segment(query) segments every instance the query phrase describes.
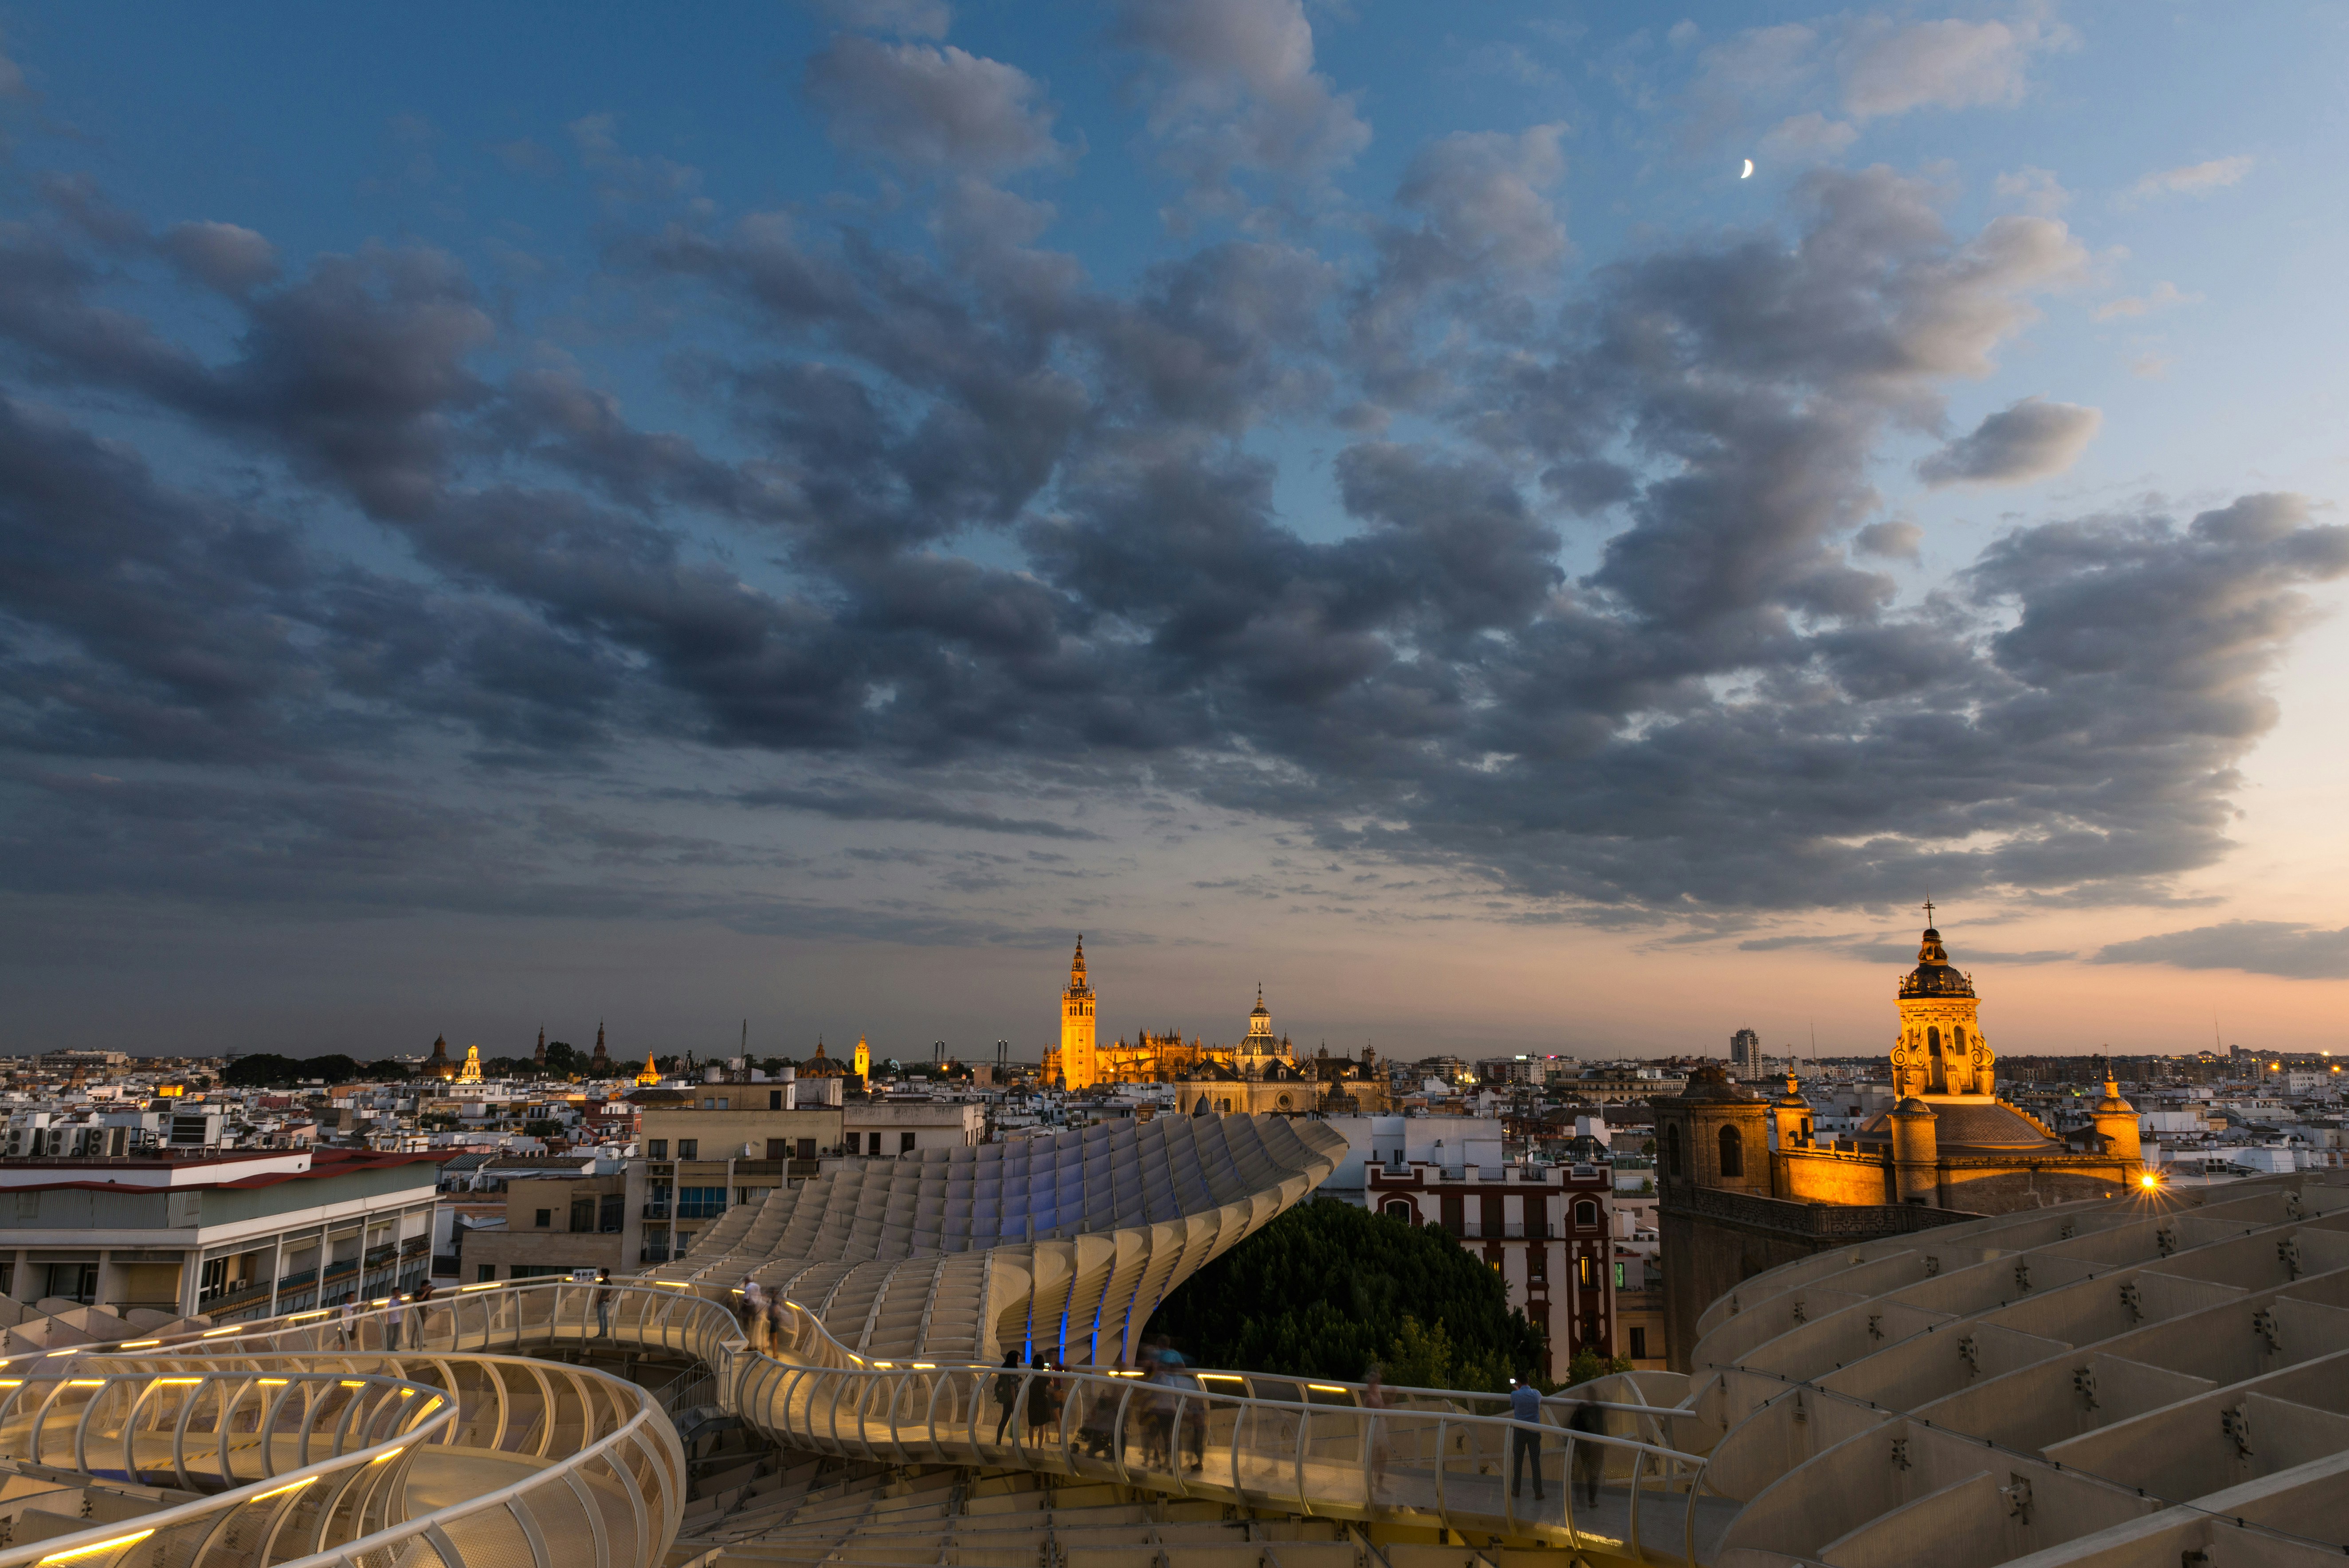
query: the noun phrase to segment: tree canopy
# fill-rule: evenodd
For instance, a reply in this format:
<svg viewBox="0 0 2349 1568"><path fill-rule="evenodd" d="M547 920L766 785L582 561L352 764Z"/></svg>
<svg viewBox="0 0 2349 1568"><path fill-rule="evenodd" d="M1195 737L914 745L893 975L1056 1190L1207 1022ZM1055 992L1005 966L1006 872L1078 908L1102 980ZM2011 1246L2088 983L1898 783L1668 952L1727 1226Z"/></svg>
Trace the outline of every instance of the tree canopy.
<svg viewBox="0 0 2349 1568"><path fill-rule="evenodd" d="M1375 1359L1388 1381L1402 1385L1500 1391L1513 1374L1538 1369L1542 1362L1543 1333L1508 1305L1502 1279L1448 1233L1324 1200L1291 1210L1201 1270L1158 1306L1148 1330L1167 1333L1200 1365L1356 1380Z"/></svg>
<svg viewBox="0 0 2349 1568"><path fill-rule="evenodd" d="M358 1076L359 1067L349 1056L338 1054L295 1059L274 1053L258 1053L238 1057L228 1064L222 1078L227 1086L265 1088L295 1086L315 1078L329 1085L347 1082Z"/></svg>

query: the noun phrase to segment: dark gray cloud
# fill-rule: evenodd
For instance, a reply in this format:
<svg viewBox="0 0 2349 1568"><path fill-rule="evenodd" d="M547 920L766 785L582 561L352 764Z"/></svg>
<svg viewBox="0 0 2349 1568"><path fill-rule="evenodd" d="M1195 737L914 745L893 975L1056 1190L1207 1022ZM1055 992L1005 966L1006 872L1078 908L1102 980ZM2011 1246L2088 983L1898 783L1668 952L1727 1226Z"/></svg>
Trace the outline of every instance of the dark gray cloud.
<svg viewBox="0 0 2349 1568"><path fill-rule="evenodd" d="M691 430L650 428L589 370L516 335L455 259L429 249L365 246L270 276L265 239L116 222L92 190L0 231L0 355L22 395L0 406L0 775L36 831L126 880L294 899L305 877L388 903L475 899L466 868L487 868L518 903L604 875L604 907L709 908L731 895L658 881L724 874L726 827L618 824L587 796L648 775L743 767L711 799L856 821L1094 841L1090 799L1175 799L1283 824L1316 851L1439 872L1532 914L1654 923L1966 892L2143 900L2224 853L2237 760L2275 720L2267 678L2312 611L2306 587L2349 572L2349 536L2290 497L2252 495L2185 521L2146 510L2022 526L1920 601L1852 553L1915 560L1914 526L1887 518L1868 475L1890 440L1938 427L1946 383L1983 374L2085 255L2060 222L2023 215L1952 232L1928 186L1882 169L1811 176L1784 226L1660 244L1564 284L1555 129L1439 139L1413 162L1358 253L1243 235L1195 247L1103 287L976 181L1056 155L1034 83L955 51L843 36L812 70L859 146L936 172L935 246L782 213L614 218L605 289L727 328L677 356L678 382L708 417ZM1181 101L1164 134L1257 137L1209 171L1326 170L1353 113L1313 72L1300 13L1202 5L1128 22ZM161 247L233 324L189 340L105 295L105 270ZM241 490L94 436L84 410L100 397L233 459ZM1283 432L1341 414L1357 431L1326 452L1329 512L1306 527L1283 492ZM2067 407L2026 400L1963 439L1971 478L2040 460L2012 430ZM1564 569L1566 521L1606 518L1588 572ZM341 530L378 527L401 559L362 569ZM20 884L64 873L56 849L19 862ZM170 769L202 775L168 811Z"/></svg>
<svg viewBox="0 0 2349 1568"><path fill-rule="evenodd" d="M2190 970L2230 969L2295 979L2349 979L2349 927L2331 931L2297 923L2240 920L2107 944L2090 961L2100 964L2162 965Z"/></svg>
<svg viewBox="0 0 2349 1568"><path fill-rule="evenodd" d="M1010 818L991 812L954 806L912 790L859 787L825 789L778 787L743 791L735 798L745 806L804 810L843 820L916 822L982 831L1081 841L1101 840L1102 834L1051 820Z"/></svg>
<svg viewBox="0 0 2349 1568"><path fill-rule="evenodd" d="M1916 471L1931 485L2020 483L2061 473L2071 467L2100 428L2102 417L2097 409L2033 397L1987 416L1975 429L1949 442L1919 462Z"/></svg>

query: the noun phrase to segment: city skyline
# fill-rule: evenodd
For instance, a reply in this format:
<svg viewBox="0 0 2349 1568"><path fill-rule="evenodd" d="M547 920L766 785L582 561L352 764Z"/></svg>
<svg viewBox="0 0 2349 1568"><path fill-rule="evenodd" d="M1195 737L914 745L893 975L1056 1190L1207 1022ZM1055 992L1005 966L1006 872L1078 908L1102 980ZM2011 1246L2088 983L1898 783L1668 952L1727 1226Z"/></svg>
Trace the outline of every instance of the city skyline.
<svg viewBox="0 0 2349 1568"><path fill-rule="evenodd" d="M1079 929L1102 954L1102 1033L1237 1034L1257 980L1299 1047L1395 1054L1717 1055L1749 1023L1769 1053L1876 1054L1930 895L2003 1053L2336 1049L2349 975L2334 737L2349 714L2340 370L2349 341L2330 274L2349 207L2328 134L2349 25L2329 14L2236 18L2092 4L1880 8L1693 5L1635 28L1613 7L1497 5L1470 15L1225 0L1074 8L833 0L555 23L429 5L359 19L252 5L26 15L0 40L0 921L15 1047L409 1055L440 1033L500 1056L550 1017L602 1016L628 1049L723 1054L747 1014L755 1055L867 1036L880 1055L1050 1047L1060 965Z"/></svg>

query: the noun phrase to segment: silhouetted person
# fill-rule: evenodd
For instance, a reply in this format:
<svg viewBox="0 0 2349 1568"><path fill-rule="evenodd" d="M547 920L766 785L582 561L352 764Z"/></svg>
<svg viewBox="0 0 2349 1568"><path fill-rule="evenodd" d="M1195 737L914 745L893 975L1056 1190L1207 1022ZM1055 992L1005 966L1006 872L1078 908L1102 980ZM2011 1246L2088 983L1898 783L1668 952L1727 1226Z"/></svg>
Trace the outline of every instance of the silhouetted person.
<svg viewBox="0 0 2349 1568"><path fill-rule="evenodd" d="M1540 1393L1523 1377L1513 1378L1509 1399L1512 1419L1518 1424L1512 1429L1511 1497L1521 1495L1524 1471L1530 1459L1537 1501L1545 1501L1540 1453L1540 1427L1542 1404Z"/></svg>

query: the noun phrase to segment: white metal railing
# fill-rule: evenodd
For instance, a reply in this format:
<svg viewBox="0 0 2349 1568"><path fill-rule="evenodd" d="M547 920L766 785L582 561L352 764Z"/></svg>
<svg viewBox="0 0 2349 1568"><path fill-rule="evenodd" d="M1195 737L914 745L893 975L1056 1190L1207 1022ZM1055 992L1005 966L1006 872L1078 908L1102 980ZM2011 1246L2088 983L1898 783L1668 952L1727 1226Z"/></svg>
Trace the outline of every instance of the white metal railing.
<svg viewBox="0 0 2349 1568"><path fill-rule="evenodd" d="M675 1538L683 1512L686 1461L675 1431L649 1391L585 1367L530 1358L418 1347L385 1366L385 1312L363 1327L265 1323L134 1346L75 1347L70 1359L20 1357L1 1364L0 1406L0 1460L77 1470L101 1485L160 1486L201 1495L171 1506L0 1552L0 1568L70 1562L81 1568L621 1568L661 1558ZM127 1493L108 1511L137 1510L138 1499Z"/></svg>
<svg viewBox="0 0 2349 1568"><path fill-rule="evenodd" d="M1194 1368L1157 1382L1121 1369L1066 1371L868 1358L837 1342L812 1312L786 1300L771 1355L752 1351L727 1289L704 1280L647 1283L531 1281L468 1286L406 1314L404 1354L441 1356L551 1343L652 1345L692 1356L711 1367L725 1408L798 1449L892 1462L1012 1467L1330 1516L1436 1526L1692 1563L1736 1507L1705 1489L1707 1431L1691 1410L1636 1403L1590 1402L1608 1431L1573 1430L1578 1398L1547 1399L1539 1429L1509 1418L1505 1396L1444 1389L1386 1387L1375 1408L1364 1385ZM378 1307L345 1321L330 1312L239 1328L223 1344L240 1355L299 1351L376 1354L388 1336L388 1312Z"/></svg>

